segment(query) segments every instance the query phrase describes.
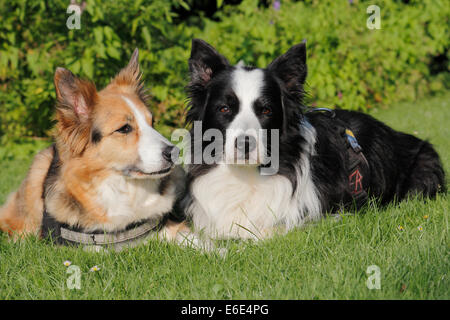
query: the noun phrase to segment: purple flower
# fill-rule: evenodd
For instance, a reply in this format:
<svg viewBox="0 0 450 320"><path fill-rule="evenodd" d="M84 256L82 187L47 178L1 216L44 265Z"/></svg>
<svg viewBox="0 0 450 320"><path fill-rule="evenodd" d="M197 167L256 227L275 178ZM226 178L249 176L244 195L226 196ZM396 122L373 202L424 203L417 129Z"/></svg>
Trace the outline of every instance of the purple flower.
<svg viewBox="0 0 450 320"><path fill-rule="evenodd" d="M341 99L342 99L342 95L343 96L341 91L339 91L338 94L338 98Z"/></svg>
<svg viewBox="0 0 450 320"><path fill-rule="evenodd" d="M277 11L280 10L281 5L281 1L277 0L275 1L274 1L273 5L273 9Z"/></svg>
<svg viewBox="0 0 450 320"><path fill-rule="evenodd" d="M353 4L354 2L354 0L348 0L349 4Z"/></svg>

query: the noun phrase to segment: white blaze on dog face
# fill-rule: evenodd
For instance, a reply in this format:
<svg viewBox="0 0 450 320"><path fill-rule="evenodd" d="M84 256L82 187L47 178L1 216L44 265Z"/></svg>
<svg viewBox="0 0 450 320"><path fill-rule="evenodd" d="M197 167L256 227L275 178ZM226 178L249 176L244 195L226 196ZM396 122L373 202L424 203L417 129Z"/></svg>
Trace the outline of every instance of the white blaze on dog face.
<svg viewBox="0 0 450 320"><path fill-rule="evenodd" d="M173 162L177 154L172 151L173 145L152 128L152 116L146 105L148 98L138 63L138 51L135 50L129 64L117 74L108 86L95 95L88 117L84 124L86 128L83 132L87 135L89 128L90 132L90 143L86 150L92 162L96 162L98 168L111 169L131 178L159 178L168 174L173 167Z"/></svg>
<svg viewBox="0 0 450 320"><path fill-rule="evenodd" d="M92 132L91 143L87 150L91 158L101 167L112 169L132 178L159 178L169 173L173 163L164 158L163 151L172 144L152 128L152 115L142 101L134 95L121 92L117 93L110 89L106 89L99 93L98 102L95 107L92 117Z"/></svg>
<svg viewBox="0 0 450 320"><path fill-rule="evenodd" d="M135 167L145 173L150 173L157 172L171 166L171 165L166 162L162 156L164 149L172 144L152 127L151 127L147 121L144 113L134 104L132 100L122 95L122 98L127 104L133 112L138 129L139 135L138 147L137 148L140 162Z"/></svg>
<svg viewBox="0 0 450 320"><path fill-rule="evenodd" d="M261 156L264 146L261 136L261 124L254 110L254 102L261 96L264 85L264 74L262 70L258 69L249 70L239 67L232 73L232 88L239 101L239 110L231 123L227 129L226 134L226 141L225 150L227 163L238 163L257 164L261 163ZM245 135L254 142L249 145L256 144L249 153L247 157L241 152L235 150L236 138L242 135Z"/></svg>

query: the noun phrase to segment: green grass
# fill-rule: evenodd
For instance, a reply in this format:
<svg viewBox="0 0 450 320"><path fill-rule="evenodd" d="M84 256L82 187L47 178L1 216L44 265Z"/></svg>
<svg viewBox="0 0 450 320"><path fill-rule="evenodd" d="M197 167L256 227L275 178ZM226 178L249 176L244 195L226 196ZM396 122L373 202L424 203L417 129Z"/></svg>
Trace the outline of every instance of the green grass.
<svg viewBox="0 0 450 320"><path fill-rule="evenodd" d="M206 255L191 249L184 249L170 244L154 242L120 253L94 254L71 248L56 248L32 238L20 243L10 243L4 234L0 239L0 299L239 299L450 299L448 221L449 195L442 195L432 201L410 200L383 208L371 204L364 214L344 215L341 221L329 217L316 224L261 242L233 242L225 243L229 248L227 257L223 258L213 254ZM450 166L450 149L449 138L450 111L450 94L413 103L397 105L388 110L372 111L373 115L399 130L405 131L431 141L436 146L448 173ZM12 143L0 148L0 157L2 172L0 184L0 203L4 202L8 193L17 187L25 174L33 153L47 143L26 141L20 144ZM66 259L81 267L81 290L69 290L65 284L69 275L63 263ZM368 290L366 268L371 265L379 266L381 273L381 290ZM96 264L102 269L94 273L88 269Z"/></svg>

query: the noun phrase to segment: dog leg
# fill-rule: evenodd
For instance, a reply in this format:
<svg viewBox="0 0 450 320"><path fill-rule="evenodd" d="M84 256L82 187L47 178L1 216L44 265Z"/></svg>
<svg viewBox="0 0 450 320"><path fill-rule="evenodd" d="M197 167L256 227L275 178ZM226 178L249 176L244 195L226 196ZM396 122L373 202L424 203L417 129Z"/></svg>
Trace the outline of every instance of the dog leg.
<svg viewBox="0 0 450 320"><path fill-rule="evenodd" d="M29 234L38 234L42 221L44 203L42 197L44 185L44 181L50 166L53 156L53 148L47 148L36 155L26 178L22 183L18 191L12 193L4 207L0 208L0 229L12 235L16 238Z"/></svg>
<svg viewBox="0 0 450 320"><path fill-rule="evenodd" d="M445 192L446 188L445 176L443 168L438 155L430 143L425 142L416 157L416 159L410 170L409 178L405 182L402 189L403 189L402 197L406 197L410 195L420 194L426 197L435 197L438 192Z"/></svg>
<svg viewBox="0 0 450 320"><path fill-rule="evenodd" d="M187 226L186 222L179 223L169 220L163 228L158 232L157 237L158 239L167 241L171 241L179 245L196 249L205 252L216 252L223 257L226 253L226 248L216 248L212 241L202 238L196 234Z"/></svg>

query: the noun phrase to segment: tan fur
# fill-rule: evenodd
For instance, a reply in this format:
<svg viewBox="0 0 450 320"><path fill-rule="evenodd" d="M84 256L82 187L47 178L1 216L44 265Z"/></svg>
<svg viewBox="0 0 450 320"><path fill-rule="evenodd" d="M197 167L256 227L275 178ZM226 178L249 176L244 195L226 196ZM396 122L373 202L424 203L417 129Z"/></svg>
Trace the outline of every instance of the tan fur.
<svg viewBox="0 0 450 320"><path fill-rule="evenodd" d="M93 83L76 78L70 71L60 68L56 70L54 79L57 99L56 116L57 121L54 138L59 157L58 172L54 180L48 183L45 201L45 207L56 220L72 225L88 229L108 224L107 210L99 204L97 190L108 177L122 175L118 168L138 162L138 151L139 131L135 130L125 135L116 131L126 124L137 127L136 119L123 97L131 101L143 115L148 125L152 126L152 116L146 105L146 95L137 61L137 50L129 63L106 88L98 92ZM6 204L0 210L0 229L9 233L18 235L39 234L44 210L44 201L42 197L44 190L44 183L54 156L52 147L44 150L36 156L28 174L19 189L10 196ZM175 239L178 231L187 232L186 226L169 222L167 232L170 239ZM100 143L93 142L91 136L96 129L101 133L102 138Z"/></svg>
<svg viewBox="0 0 450 320"><path fill-rule="evenodd" d="M82 227L89 228L96 224L108 222L104 209L99 206L93 198L93 192L105 178L114 173L114 170L109 167L110 163L115 161L126 162L133 162L137 156L137 142L140 136L137 131L126 137L115 137L115 130L127 121L131 126L136 126L135 119L130 119L129 111L118 97L115 87L108 87L97 94L97 103L92 113L92 117L88 127L95 126L100 127L107 132L111 132L111 137L105 137L101 145L97 146L84 142L85 136L83 135L71 145L60 138L56 138L58 149L62 153L61 180L57 182L56 191L48 197L47 202L48 207L59 221L73 221ZM151 123L151 116L143 103L137 97L129 96L141 109L146 111L146 120ZM84 150L82 156L74 157L73 149ZM74 207L70 205L72 198L82 205L81 207ZM114 105L114 114L110 110L112 105Z"/></svg>
<svg viewBox="0 0 450 320"><path fill-rule="evenodd" d="M7 202L4 207L0 209L0 229L14 235L29 233L38 234L42 220L43 208L43 201L42 197L44 180L46 176L53 157L53 153L52 148L47 148L36 155L27 176L17 191L11 194Z"/></svg>
<svg viewBox="0 0 450 320"><path fill-rule="evenodd" d="M61 158L61 178L56 183L47 199L47 207L59 221L66 221L71 225L76 225L85 228L108 222L105 209L96 203L94 192L102 181L114 172L108 165L116 160L131 162L138 156L136 148L139 137L137 131L126 137L117 137L115 131L127 122L132 126L136 126L135 120L131 118L130 111L120 98L120 94L127 94L146 114L150 114L143 102L139 99L138 91L141 85L138 65L130 64L119 73L106 88L99 92L96 91L95 85L90 82L77 79L75 84L78 89L74 92L80 97L74 102L84 106L86 114L79 115L72 109L65 106L71 103L65 100L62 91L57 89L58 104L57 111L57 120L55 141ZM108 133L100 146L93 145L90 141L90 134L93 127L102 128L102 131ZM58 83L71 76L63 71L55 74L55 87L58 88Z"/></svg>
<svg viewBox="0 0 450 320"><path fill-rule="evenodd" d="M184 233L188 234L191 231L185 222L179 223L171 221L168 221L165 226L165 227L162 231L161 235L167 239L168 240L173 241L177 240L177 237ZM182 240L181 238L178 242Z"/></svg>

